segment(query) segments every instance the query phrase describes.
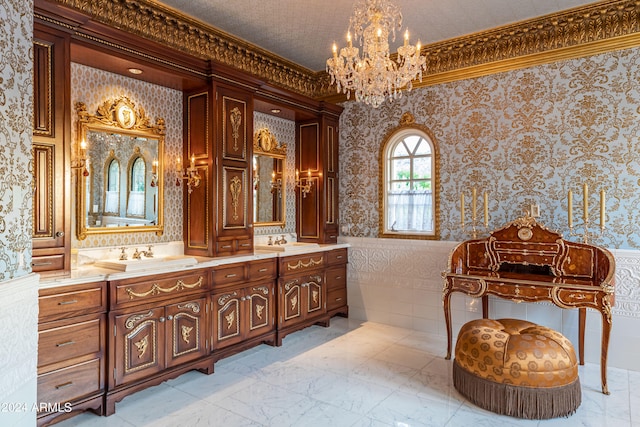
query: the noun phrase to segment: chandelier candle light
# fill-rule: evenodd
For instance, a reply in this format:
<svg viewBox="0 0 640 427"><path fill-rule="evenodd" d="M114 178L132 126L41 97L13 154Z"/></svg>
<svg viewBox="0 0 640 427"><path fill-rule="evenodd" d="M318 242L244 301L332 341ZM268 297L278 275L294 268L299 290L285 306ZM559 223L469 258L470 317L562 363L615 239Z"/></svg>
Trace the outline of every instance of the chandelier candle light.
<svg viewBox="0 0 640 427"><path fill-rule="evenodd" d="M358 0L351 18L347 35L347 47L340 49L339 54L337 46L333 43L333 57L327 60L327 71L331 77L332 83L336 83L338 93L343 92L349 97L354 91L356 101L363 102L376 108L388 98L392 100L402 97L401 89L405 87L409 92L412 88L412 80L417 78L422 82L422 73L426 68L426 58L420 55L420 42L415 46L409 44L409 34L407 29L404 35L404 44L398 48L396 61L390 57L389 46L389 36L394 42L396 29L402 29L402 15L398 7L387 0ZM359 48L352 45L352 30L353 36L362 48L362 56L360 56Z"/></svg>

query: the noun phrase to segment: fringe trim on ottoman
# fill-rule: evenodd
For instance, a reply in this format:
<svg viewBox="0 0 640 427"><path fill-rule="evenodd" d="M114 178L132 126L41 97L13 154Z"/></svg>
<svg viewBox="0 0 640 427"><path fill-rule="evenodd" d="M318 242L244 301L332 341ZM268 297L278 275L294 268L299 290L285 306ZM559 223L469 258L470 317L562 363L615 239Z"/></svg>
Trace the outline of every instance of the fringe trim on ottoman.
<svg viewBox="0 0 640 427"><path fill-rule="evenodd" d="M581 388L578 376L574 382L563 386L542 388L516 386L498 383L478 377L459 366L455 359L453 365L453 383L457 391L477 406L495 413L526 419L546 419L560 417L567 417L573 414L581 404Z"/></svg>

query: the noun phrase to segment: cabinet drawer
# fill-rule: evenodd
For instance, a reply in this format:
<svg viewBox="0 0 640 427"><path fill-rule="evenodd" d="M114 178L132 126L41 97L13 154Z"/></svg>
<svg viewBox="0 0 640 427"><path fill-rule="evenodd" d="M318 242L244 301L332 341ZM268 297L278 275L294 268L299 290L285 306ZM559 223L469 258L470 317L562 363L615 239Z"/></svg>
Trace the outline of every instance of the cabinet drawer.
<svg viewBox="0 0 640 427"><path fill-rule="evenodd" d="M239 253L253 252L253 239L238 239L237 242L237 249Z"/></svg>
<svg viewBox="0 0 640 427"><path fill-rule="evenodd" d="M75 399L101 390L100 359L94 359L92 360L38 376L38 401L41 402L61 403L71 401Z"/></svg>
<svg viewBox="0 0 640 427"><path fill-rule="evenodd" d="M199 270L188 274L182 273L177 273L166 275L133 279L127 279L111 282L111 294L112 308L121 306L132 305L179 296L191 294L206 290L208 286L207 273L203 270Z"/></svg>
<svg viewBox="0 0 640 427"><path fill-rule="evenodd" d="M39 300L39 320L44 321L53 320L57 318L67 318L71 316L83 313L100 312L106 310L106 285L103 281L96 283L56 288L44 289L40 291Z"/></svg>
<svg viewBox="0 0 640 427"><path fill-rule="evenodd" d="M331 289L344 288L346 287L346 267L342 266L343 267L336 267L327 269L326 274L326 284L329 290Z"/></svg>
<svg viewBox="0 0 640 427"><path fill-rule="evenodd" d="M65 258L63 253L58 255L36 256L32 257L32 264L31 262L33 272L42 272L54 270L64 270L64 264Z"/></svg>
<svg viewBox="0 0 640 427"><path fill-rule="evenodd" d="M227 266L216 267L213 273L213 282L214 286L224 285L234 283L240 283L246 281L245 264L232 264Z"/></svg>
<svg viewBox="0 0 640 427"><path fill-rule="evenodd" d="M276 262L276 258L267 260L251 262L249 265L249 280L251 281L263 279L271 279L276 277L277 273Z"/></svg>
<svg viewBox="0 0 640 427"><path fill-rule="evenodd" d="M104 321L102 316L99 318L87 319L83 321L76 322L64 325L64 322L55 322L53 327L39 331L38 350L38 366L40 367L86 355L99 354L101 350L101 340Z"/></svg>
<svg viewBox="0 0 640 427"><path fill-rule="evenodd" d="M322 252L299 256L285 257L280 259L280 275L285 275L296 274L307 271L320 269L326 266L326 253Z"/></svg>
<svg viewBox="0 0 640 427"><path fill-rule="evenodd" d="M332 310L332 309L341 307L347 304L347 291L345 287L341 289L335 289L327 291L327 310Z"/></svg>
<svg viewBox="0 0 640 427"><path fill-rule="evenodd" d="M227 255L232 255L236 250L236 246L237 242L234 240L224 240L222 241L218 241L216 244L216 251L218 256Z"/></svg>
<svg viewBox="0 0 640 427"><path fill-rule="evenodd" d="M327 264L331 265L348 263L348 255L347 248L342 248L340 249L336 249L332 250L327 253Z"/></svg>

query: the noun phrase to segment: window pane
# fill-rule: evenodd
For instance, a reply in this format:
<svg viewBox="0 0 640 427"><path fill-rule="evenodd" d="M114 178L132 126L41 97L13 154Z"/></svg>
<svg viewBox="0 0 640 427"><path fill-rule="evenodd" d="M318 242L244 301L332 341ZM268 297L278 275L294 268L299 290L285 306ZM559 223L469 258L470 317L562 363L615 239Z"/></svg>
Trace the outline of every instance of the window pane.
<svg viewBox="0 0 640 427"><path fill-rule="evenodd" d="M392 169L390 175L390 180L406 179L410 178L411 165L411 161L407 158L408 159L396 159L392 161Z"/></svg>
<svg viewBox="0 0 640 427"><path fill-rule="evenodd" d="M412 135L407 137L403 140L408 148L409 153L413 154L415 151L417 146L421 139L418 135Z"/></svg>
<svg viewBox="0 0 640 427"><path fill-rule="evenodd" d="M393 192L406 191L410 189L410 181L392 181L390 184L390 191Z"/></svg>
<svg viewBox="0 0 640 427"><path fill-rule="evenodd" d="M414 159L413 164L413 178L418 179L431 178L431 169L432 157L419 157Z"/></svg>
<svg viewBox="0 0 640 427"><path fill-rule="evenodd" d="M416 155L426 155L431 154L431 147L429 143L425 140L421 139L416 151L415 152Z"/></svg>
<svg viewBox="0 0 640 427"><path fill-rule="evenodd" d="M131 191L145 191L145 164L143 159L139 157L135 161L132 168L131 177Z"/></svg>
<svg viewBox="0 0 640 427"><path fill-rule="evenodd" d="M401 142L397 144L392 153L392 157L407 157L409 156L409 152L407 150L406 146Z"/></svg>

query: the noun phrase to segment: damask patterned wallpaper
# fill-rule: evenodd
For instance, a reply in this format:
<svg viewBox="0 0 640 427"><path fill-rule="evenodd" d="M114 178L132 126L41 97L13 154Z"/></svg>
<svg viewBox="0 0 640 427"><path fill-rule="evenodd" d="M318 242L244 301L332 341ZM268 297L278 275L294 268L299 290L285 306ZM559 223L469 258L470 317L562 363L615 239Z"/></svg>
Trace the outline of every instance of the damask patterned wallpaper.
<svg viewBox="0 0 640 427"><path fill-rule="evenodd" d="M285 164L286 184L286 205L285 228L277 227L254 227L254 235L272 235L274 236L287 233L295 233L296 228L295 203L295 189L294 185L295 169L295 122L259 112L254 112L254 133L263 128L268 128L280 145L287 144L287 156Z"/></svg>
<svg viewBox="0 0 640 427"><path fill-rule="evenodd" d="M419 89L404 94L401 99L374 109L348 101L341 117L340 138L341 159L340 172L341 222L344 234L356 237L378 237L378 191L379 153L384 135L398 124L403 112L411 112L418 123L430 128L440 149L441 204L440 209L441 240L465 240L471 236L460 228L460 193L465 192L468 223L472 187L478 187L478 197L487 190L489 201L489 229L496 228L518 217L532 204L540 205L540 222L567 235L567 192L573 190L573 218L577 233L583 231L583 183L589 184L589 218L593 226L599 226L600 190L606 190L606 228L603 235L590 239L593 243L611 248L640 248L640 88L640 49L628 49L586 58L566 61Z"/></svg>
<svg viewBox="0 0 640 427"><path fill-rule="evenodd" d="M164 157L165 164L164 173L164 233L161 237L152 232L140 233L125 233L98 235L89 235L85 240L76 240L75 235L75 203L76 186L75 177L72 181L73 192L72 221L73 236L72 247L83 248L182 241L182 187L175 186L175 160L178 155L182 155L183 125L183 105L182 92L75 63L71 63L71 100L73 106L77 102L86 103L88 113L94 114L104 101L126 96L135 104L136 109L142 108L155 124L156 118L164 118L166 126ZM74 130L71 151L75 152L76 137L75 133L76 123L75 116L72 125Z"/></svg>
<svg viewBox="0 0 640 427"><path fill-rule="evenodd" d="M32 51L33 17L33 2L29 0L0 0L0 31L3 35L0 45L0 282L30 273L31 255L32 203L31 155L33 106L32 101L33 86L32 77L33 70Z"/></svg>

